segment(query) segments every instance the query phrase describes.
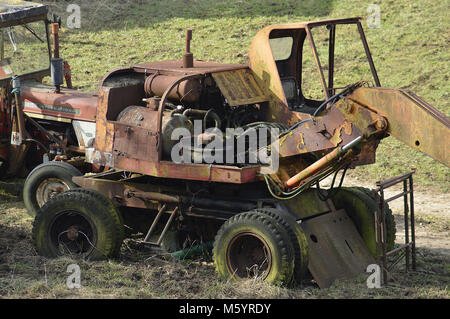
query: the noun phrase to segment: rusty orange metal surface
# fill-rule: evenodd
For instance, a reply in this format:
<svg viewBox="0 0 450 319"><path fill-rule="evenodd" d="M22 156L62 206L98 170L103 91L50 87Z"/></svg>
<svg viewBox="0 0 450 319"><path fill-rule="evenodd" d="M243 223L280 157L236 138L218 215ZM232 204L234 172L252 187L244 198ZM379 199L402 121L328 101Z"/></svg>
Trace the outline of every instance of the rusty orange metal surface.
<svg viewBox="0 0 450 319"><path fill-rule="evenodd" d="M113 153L117 167L124 169L119 163L121 163L123 158L127 158L141 160L152 163L158 162L158 152L156 152L158 144L158 138L154 131L139 127L121 123L114 123L114 147ZM139 168L131 170L138 172Z"/></svg>
<svg viewBox="0 0 450 319"><path fill-rule="evenodd" d="M430 156L450 168L450 122L449 118L432 106L414 94L406 90L383 88L360 88L351 94L348 99L374 112L386 119L386 127L387 133L393 136L411 147L416 149Z"/></svg>
<svg viewBox="0 0 450 319"><path fill-rule="evenodd" d="M112 154L114 137L114 124L108 121L106 116L107 112L108 101L110 98L110 89L102 87L99 91L99 100L97 109L96 136L94 146L95 149L101 152L106 152ZM98 162L94 164L102 164Z"/></svg>
<svg viewBox="0 0 450 319"><path fill-rule="evenodd" d="M268 101L264 92L259 86L255 80L252 73L249 69L241 69L237 70L213 73L212 76L220 89L222 93L227 100L230 106L237 106L247 104L260 103Z"/></svg>
<svg viewBox="0 0 450 319"><path fill-rule="evenodd" d="M180 83L170 91L168 96L172 99L182 100L183 102L192 103L196 102L201 96L201 85L199 79L191 79ZM167 87L180 77L176 75L162 75L158 73L154 73L146 79L144 86L145 91L149 97L154 96L162 96L165 92Z"/></svg>
<svg viewBox="0 0 450 319"><path fill-rule="evenodd" d="M133 125L107 120L108 105L112 97L112 88L101 88L100 93L100 102L97 110L98 114L97 129L95 144L95 150L90 151L86 154L88 162L95 164L108 166L153 176L206 181L236 183L246 183L261 179L257 175L260 166L241 168L229 166L198 164L178 164L167 161L160 161L157 156L160 143L160 132L156 127L158 111L146 111L155 115L149 122L154 124L154 131Z"/></svg>
<svg viewBox="0 0 450 319"><path fill-rule="evenodd" d="M359 23L360 18L356 18L334 19L278 25L272 25L264 28L256 34L252 42L249 53L249 66L252 70L256 79L264 90L271 93L266 117L274 121L292 125L297 122L305 119L308 115L298 112L293 112L289 110L281 81L270 43L271 34L278 36L283 35L288 35L294 37L294 43L297 43L292 52L293 60L297 61L301 61L301 49L298 45L302 44L308 38L316 63L318 62L318 71L322 82L324 94L324 98L328 98L328 88L326 87L324 78L317 55L314 42L309 30L320 25L336 24ZM292 65L293 70L298 70L301 66Z"/></svg>
<svg viewBox="0 0 450 319"><path fill-rule="evenodd" d="M230 166L199 164L178 164L167 161L162 161L156 165L149 162L135 159L124 158L120 158L115 166L128 170L137 168L137 172L144 173L148 175L167 178L173 178L189 180L193 180L213 182L230 183L239 184L253 182L261 179L258 175L260 167L258 166L241 168Z"/></svg>
<svg viewBox="0 0 450 319"><path fill-rule="evenodd" d="M260 166L255 166L245 167L241 168L232 166L213 165L201 164L179 164L168 161L152 162L148 160L127 157L107 152L96 150L88 149L86 153L86 158L89 163L105 166L115 167L115 168L156 177L213 182L240 184L253 182L262 180L259 174Z"/></svg>

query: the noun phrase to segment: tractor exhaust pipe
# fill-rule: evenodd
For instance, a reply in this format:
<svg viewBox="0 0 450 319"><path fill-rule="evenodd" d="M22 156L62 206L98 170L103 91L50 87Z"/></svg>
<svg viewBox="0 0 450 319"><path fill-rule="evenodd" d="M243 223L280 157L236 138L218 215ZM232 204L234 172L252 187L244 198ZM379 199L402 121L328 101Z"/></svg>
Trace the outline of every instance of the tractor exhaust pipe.
<svg viewBox="0 0 450 319"><path fill-rule="evenodd" d="M193 68L193 55L190 51L190 43L192 39L192 30L190 29L189 28L186 32L186 51L183 55L183 68Z"/></svg>
<svg viewBox="0 0 450 319"><path fill-rule="evenodd" d="M52 23L52 32L54 48L53 49L54 53L53 54L54 57L51 60L51 77L52 83L55 87L55 93L59 94L61 91L61 86L64 82L63 83L64 67L64 61L60 58L59 41L59 23Z"/></svg>

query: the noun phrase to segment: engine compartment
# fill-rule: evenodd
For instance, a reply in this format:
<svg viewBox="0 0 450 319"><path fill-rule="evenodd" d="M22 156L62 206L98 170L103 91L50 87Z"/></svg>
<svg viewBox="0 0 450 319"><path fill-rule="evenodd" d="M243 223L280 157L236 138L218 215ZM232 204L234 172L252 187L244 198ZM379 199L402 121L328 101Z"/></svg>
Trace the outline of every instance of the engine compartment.
<svg viewBox="0 0 450 319"><path fill-rule="evenodd" d="M178 70L150 70L143 68L122 69L111 73L102 81L102 87L110 89L110 96L107 103L106 121L137 128L142 128L160 135L161 147L161 160L173 160L173 148L180 143L187 147L195 163L229 165L241 167L248 165L262 164L249 155L250 144L249 139L262 129L274 129L281 131L287 129L284 125L264 121L262 109L267 107L267 101L260 93L255 80L249 81L250 72L244 66L232 66L226 71L222 65L213 65L220 72L199 72L190 74L175 72ZM270 136L256 134L257 146L270 144ZM125 152L127 157L146 159L121 149L114 145L114 152ZM209 160L200 155L214 145L213 156ZM175 134L177 129L184 129L185 134L181 137ZM224 161L225 152L233 151L232 160L229 154ZM237 147L238 143L242 143L243 147ZM218 157L218 152L224 153ZM190 136L186 138L187 131Z"/></svg>

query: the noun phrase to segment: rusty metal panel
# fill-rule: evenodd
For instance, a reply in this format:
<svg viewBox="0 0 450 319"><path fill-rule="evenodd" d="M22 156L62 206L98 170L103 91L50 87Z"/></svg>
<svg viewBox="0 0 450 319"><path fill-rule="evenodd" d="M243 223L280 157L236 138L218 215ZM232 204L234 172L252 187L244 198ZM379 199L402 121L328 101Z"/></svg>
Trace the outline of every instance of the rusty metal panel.
<svg viewBox="0 0 450 319"><path fill-rule="evenodd" d="M128 125L134 127L144 128L153 132L157 132L158 111L155 111L146 107L141 106L131 105L122 110L117 117L116 122Z"/></svg>
<svg viewBox="0 0 450 319"><path fill-rule="evenodd" d="M116 155L114 158L114 163L115 167L124 170L157 177L204 181L239 184L253 182L261 180L259 174L260 166L255 166L240 168L239 167L215 165L201 164L178 164L167 161L162 161L158 163L145 160Z"/></svg>
<svg viewBox="0 0 450 319"><path fill-rule="evenodd" d="M158 160L157 142L158 142L157 136L153 131L143 128L121 123L114 122L114 153L115 157L124 157L144 160L148 162L157 162ZM132 171L136 171L136 169L132 169Z"/></svg>
<svg viewBox="0 0 450 319"><path fill-rule="evenodd" d="M211 74L213 77L230 106L259 103L267 101L267 99L264 93L261 89L248 69L244 69L240 70L236 70L216 73Z"/></svg>
<svg viewBox="0 0 450 319"><path fill-rule="evenodd" d="M330 286L336 279L347 278L352 278L365 272L369 264L375 264L376 262L358 232L353 223L344 210L329 213L303 221L300 225L306 235L310 249L309 263L308 268L321 289Z"/></svg>
<svg viewBox="0 0 450 319"><path fill-rule="evenodd" d="M242 168L231 166L214 165L204 164L177 164L166 161L161 161L158 170L158 176L163 177L176 178L194 180L199 180L216 182L237 183L245 183L254 181L258 179L257 172L258 174L261 166L251 166Z"/></svg>
<svg viewBox="0 0 450 319"><path fill-rule="evenodd" d="M143 184L128 184L123 182L114 180L115 176L113 176L124 173L120 171L119 172L109 173L105 173L111 176L113 180L109 180L106 178L101 176L101 174L93 176L78 176L73 178L73 182L81 187L96 190L102 193L109 198L112 199L115 204L119 206L123 206L147 209L157 209L158 205L149 201L144 201L138 198L131 196L127 196L127 192L133 191L135 192L140 190L139 187L143 187L145 192L148 192L147 188L152 189L151 186ZM134 187L134 185L138 187L139 188Z"/></svg>
<svg viewBox="0 0 450 319"><path fill-rule="evenodd" d="M114 137L114 128L113 124L106 120L106 116L107 112L108 102L110 98L111 88L101 88L99 91L99 100L97 110L96 133L94 144L95 149L98 150L108 152L112 152L113 143Z"/></svg>
<svg viewBox="0 0 450 319"><path fill-rule="evenodd" d="M413 148L418 150L430 156L450 168L450 119L444 114L412 93L404 90L384 88L358 88L347 98L357 103L370 109L375 109L377 113L387 119L387 133L395 137Z"/></svg>
<svg viewBox="0 0 450 319"><path fill-rule="evenodd" d="M294 156L300 154L323 150L326 149L333 149L337 145L332 144L330 140L322 134L321 135L318 128L319 126L312 122L309 122L295 129L282 137L279 141L279 151L280 157L285 157Z"/></svg>

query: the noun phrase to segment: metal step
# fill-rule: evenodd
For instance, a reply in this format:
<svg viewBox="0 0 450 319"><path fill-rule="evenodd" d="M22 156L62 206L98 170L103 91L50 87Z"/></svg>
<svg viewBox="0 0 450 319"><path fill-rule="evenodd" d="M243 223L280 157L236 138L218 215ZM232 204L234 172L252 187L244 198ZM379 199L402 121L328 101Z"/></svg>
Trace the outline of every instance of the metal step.
<svg viewBox="0 0 450 319"><path fill-rule="evenodd" d="M176 206L168 220L157 242L151 242L150 239L154 230L155 230L156 226L158 223L160 218L165 211L166 209L166 204L163 204L149 229L143 241L140 241L140 243L147 244L153 246L160 247L165 235L166 234L174 219L178 212L179 208L180 207Z"/></svg>

